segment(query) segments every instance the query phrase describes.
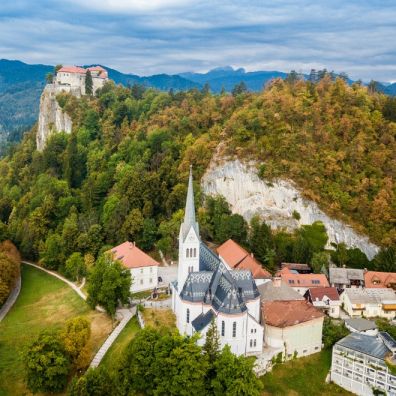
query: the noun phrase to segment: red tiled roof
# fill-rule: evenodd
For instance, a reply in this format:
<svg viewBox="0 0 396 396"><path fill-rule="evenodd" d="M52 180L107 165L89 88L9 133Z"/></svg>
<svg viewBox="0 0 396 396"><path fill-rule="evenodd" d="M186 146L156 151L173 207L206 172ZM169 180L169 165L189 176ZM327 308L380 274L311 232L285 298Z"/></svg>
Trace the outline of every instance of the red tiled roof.
<svg viewBox="0 0 396 396"><path fill-rule="evenodd" d="M324 314L319 310L306 301L295 300L293 301L271 301L263 303L262 308L262 317L265 324L276 327L284 328L313 320L324 316Z"/></svg>
<svg viewBox="0 0 396 396"><path fill-rule="evenodd" d="M235 269L239 269L250 270L252 274L255 279L271 278L271 274L265 269L261 265L251 254L234 241L230 239L217 248L217 252L227 264L231 268Z"/></svg>
<svg viewBox="0 0 396 396"><path fill-rule="evenodd" d="M368 288L377 288L392 287L389 285L393 284L396 284L396 273L387 272L367 271L364 275L365 287Z"/></svg>
<svg viewBox="0 0 396 396"><path fill-rule="evenodd" d="M86 69L80 67L74 66L63 66L62 68L58 70L58 72L75 73L84 74L86 73Z"/></svg>
<svg viewBox="0 0 396 396"><path fill-rule="evenodd" d="M98 71L99 72L98 77L105 78L109 77L108 76L107 70L100 66L92 66L94 67L90 67L86 70L94 71Z"/></svg>
<svg viewBox="0 0 396 396"><path fill-rule="evenodd" d="M295 273L291 272L288 268L284 268L277 272L276 276L280 276L283 282L287 283L290 287L306 287L310 288L319 287L330 287L329 282L324 274L303 274Z"/></svg>
<svg viewBox="0 0 396 396"><path fill-rule="evenodd" d="M108 251L108 253L112 253L114 259L121 261L126 268L135 268L153 266L157 266L160 264L152 258L141 250L132 242L126 241L120 245L115 247Z"/></svg>
<svg viewBox="0 0 396 396"><path fill-rule="evenodd" d="M299 270L311 270L311 268L308 264L300 263L281 263L282 270L284 268L293 269L298 271Z"/></svg>
<svg viewBox="0 0 396 396"><path fill-rule="evenodd" d="M332 301L336 301L340 299L337 289L338 288L332 287L317 287L315 288L310 288L309 291L312 301L318 301L316 300L322 301L325 296L326 296Z"/></svg>

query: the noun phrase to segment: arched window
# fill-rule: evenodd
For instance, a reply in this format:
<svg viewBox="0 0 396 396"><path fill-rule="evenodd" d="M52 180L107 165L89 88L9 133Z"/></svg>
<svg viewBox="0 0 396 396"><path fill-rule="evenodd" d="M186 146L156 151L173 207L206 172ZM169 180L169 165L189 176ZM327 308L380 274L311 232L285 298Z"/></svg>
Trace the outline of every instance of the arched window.
<svg viewBox="0 0 396 396"><path fill-rule="evenodd" d="M193 251L193 257L196 257L196 248L194 248Z"/></svg>
<svg viewBox="0 0 396 396"><path fill-rule="evenodd" d="M225 336L225 323L226 322L222 321L221 328L221 336Z"/></svg>
<svg viewBox="0 0 396 396"><path fill-rule="evenodd" d="M254 339L254 346L255 348L257 344L256 343L256 339Z"/></svg>
<svg viewBox="0 0 396 396"><path fill-rule="evenodd" d="M189 249L186 249L186 257L189 258Z"/></svg>
<svg viewBox="0 0 396 396"><path fill-rule="evenodd" d="M236 337L236 322L234 321L233 323L232 336L235 337Z"/></svg>
<svg viewBox="0 0 396 396"><path fill-rule="evenodd" d="M250 340L250 347L254 346L253 345L253 340Z"/></svg>
<svg viewBox="0 0 396 396"><path fill-rule="evenodd" d="M189 323L190 323L190 311L191 310L187 309L186 314L186 322Z"/></svg>

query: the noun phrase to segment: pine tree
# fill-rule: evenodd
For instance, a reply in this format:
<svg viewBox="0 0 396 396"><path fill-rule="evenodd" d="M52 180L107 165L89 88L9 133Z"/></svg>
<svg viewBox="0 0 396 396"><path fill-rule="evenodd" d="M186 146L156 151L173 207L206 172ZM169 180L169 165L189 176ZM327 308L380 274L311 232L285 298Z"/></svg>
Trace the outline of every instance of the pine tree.
<svg viewBox="0 0 396 396"><path fill-rule="evenodd" d="M220 350L220 337L217 329L217 325L215 319L213 318L211 322L211 324L206 334L206 338L205 343L203 347L204 352L208 355L209 361L211 364L215 361L219 354Z"/></svg>
<svg viewBox="0 0 396 396"><path fill-rule="evenodd" d="M87 70L85 82L85 91L86 95L87 95L91 96L93 92L93 85L92 76L90 72L90 70Z"/></svg>

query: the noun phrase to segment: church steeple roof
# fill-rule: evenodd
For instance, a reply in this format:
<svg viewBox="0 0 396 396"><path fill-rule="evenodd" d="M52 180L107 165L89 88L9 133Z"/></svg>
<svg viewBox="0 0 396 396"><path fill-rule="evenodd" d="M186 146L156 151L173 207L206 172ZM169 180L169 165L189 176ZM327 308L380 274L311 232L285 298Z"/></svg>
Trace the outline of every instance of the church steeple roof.
<svg viewBox="0 0 396 396"><path fill-rule="evenodd" d="M191 227L193 227L196 234L199 238L199 229L198 224L196 221L195 210L194 197L193 184L192 169L192 165L190 165L190 169L188 185L187 197L186 202L184 219L183 226L183 240L186 237Z"/></svg>

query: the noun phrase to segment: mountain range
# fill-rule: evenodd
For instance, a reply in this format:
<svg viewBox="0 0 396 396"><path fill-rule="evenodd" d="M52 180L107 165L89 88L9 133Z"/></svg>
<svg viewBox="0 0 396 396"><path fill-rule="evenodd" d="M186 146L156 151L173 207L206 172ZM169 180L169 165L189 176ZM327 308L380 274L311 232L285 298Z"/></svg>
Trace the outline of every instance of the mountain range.
<svg viewBox="0 0 396 396"><path fill-rule="evenodd" d="M44 86L46 74L53 71L54 67L50 65L36 64L32 65L16 60L0 59L0 142L6 136L8 141L18 141L25 130L31 127L37 119L40 96ZM250 91L260 91L267 82L274 78L285 78L288 73L277 71L262 71L246 72L243 68L235 69L229 66L216 68L206 73L187 72L174 75L160 74L142 77L137 75L125 73L103 66L108 70L109 76L115 83L126 85L141 84L161 90L188 90L194 88L201 89L205 84L209 84L211 91L217 93L223 89L228 92L232 90L235 85L243 81ZM396 83L392 84L378 84L379 89L385 93L396 96Z"/></svg>

